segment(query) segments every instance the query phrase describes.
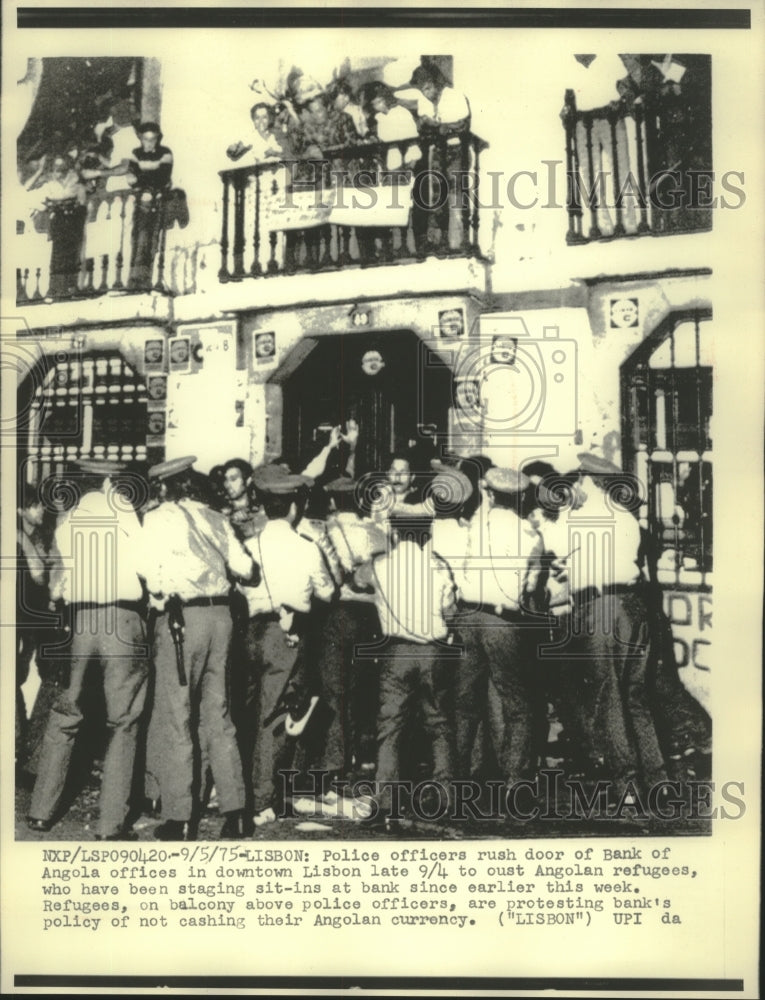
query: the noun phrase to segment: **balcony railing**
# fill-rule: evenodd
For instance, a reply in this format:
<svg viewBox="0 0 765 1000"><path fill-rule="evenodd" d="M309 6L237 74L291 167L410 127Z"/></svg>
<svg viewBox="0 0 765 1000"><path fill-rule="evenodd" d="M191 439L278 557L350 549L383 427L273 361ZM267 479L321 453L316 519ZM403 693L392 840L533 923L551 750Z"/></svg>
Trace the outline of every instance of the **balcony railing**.
<svg viewBox="0 0 765 1000"><path fill-rule="evenodd" d="M442 257L481 257L478 244L479 213L478 204L479 156L487 144L474 134L454 132L429 141L415 138L386 143L376 142L325 150L323 160L277 161L222 171L223 205L219 279L223 282L266 276L419 260L431 254Z"/></svg>
<svg viewBox="0 0 765 1000"><path fill-rule="evenodd" d="M142 192L127 189L91 194L83 207L73 199L51 203L37 217L37 225L26 220L18 233L17 304L26 304L101 296L108 292L169 292L164 278L166 233L174 192Z"/></svg>
<svg viewBox="0 0 765 1000"><path fill-rule="evenodd" d="M620 101L601 108L584 111L577 109L574 92L567 89L562 117L566 138L566 149L568 229L566 242L573 244L631 236L676 234L711 230L712 224L709 191L714 176L711 163L711 145L669 99Z"/></svg>

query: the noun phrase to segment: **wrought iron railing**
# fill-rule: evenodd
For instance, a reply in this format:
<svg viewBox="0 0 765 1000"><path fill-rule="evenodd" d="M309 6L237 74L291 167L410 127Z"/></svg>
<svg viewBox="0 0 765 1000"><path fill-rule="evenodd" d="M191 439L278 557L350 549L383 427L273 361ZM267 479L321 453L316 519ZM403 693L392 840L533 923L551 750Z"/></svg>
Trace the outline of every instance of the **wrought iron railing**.
<svg viewBox="0 0 765 1000"><path fill-rule="evenodd" d="M52 202L38 214L35 223L25 221L18 235L18 266L16 270L16 296L18 304L92 297L111 292L169 292L164 278L166 229L169 201L175 192L142 192L126 189L90 194L84 207L74 201Z"/></svg>
<svg viewBox="0 0 765 1000"><path fill-rule="evenodd" d="M583 111L577 108L574 90L566 90L562 117L566 138L568 244L581 244L599 240L646 235L664 235L711 230L713 218L706 189L714 178L711 161L711 143L696 134L690 123L684 121L672 101L659 98L615 101L604 107Z"/></svg>
<svg viewBox="0 0 765 1000"><path fill-rule="evenodd" d="M428 140L416 137L392 142L372 142L324 150L324 159L276 161L222 171L223 203L219 279L224 282L265 276L418 260L432 254L442 257L481 257L478 244L479 210L478 198L479 158L487 143L471 133L450 133Z"/></svg>

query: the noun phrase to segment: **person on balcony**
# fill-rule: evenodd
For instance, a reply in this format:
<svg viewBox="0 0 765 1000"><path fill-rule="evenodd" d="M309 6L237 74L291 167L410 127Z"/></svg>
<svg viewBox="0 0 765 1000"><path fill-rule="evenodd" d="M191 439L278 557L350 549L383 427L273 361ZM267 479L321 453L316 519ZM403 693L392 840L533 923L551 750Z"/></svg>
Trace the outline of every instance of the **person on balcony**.
<svg viewBox="0 0 765 1000"><path fill-rule="evenodd" d="M420 135L424 144L424 152L418 170L421 180L415 181L416 207L414 215L415 237L421 250L425 245L441 252L460 248L464 238L461 200L457 198L459 173L468 167L468 158L463 153L463 134L469 132L471 115L468 99L449 85L444 75L436 66L422 64L414 71L409 86L420 92L416 100L414 110ZM447 187L445 198L443 188L445 183Z"/></svg>
<svg viewBox="0 0 765 1000"><path fill-rule="evenodd" d="M381 143L392 143L411 138L417 139L417 124L413 116L397 99L393 91L383 83L375 83L368 94L369 106L373 113L377 136ZM414 142L405 149L397 148L388 149L385 159L385 169L390 170L397 170L403 167L411 170L422 156L420 147Z"/></svg>
<svg viewBox="0 0 765 1000"><path fill-rule="evenodd" d="M128 287L132 289L151 289L155 258L160 244L160 235L163 231L165 201L171 187L173 160L172 150L160 143L163 137L159 125L154 122L146 122L138 127L137 131L141 145L133 150L130 159L101 172L103 176L114 176L127 175L128 182L135 191L135 204L133 214L131 266Z"/></svg>
<svg viewBox="0 0 765 1000"><path fill-rule="evenodd" d="M71 160L66 155L55 155L46 175L46 160L42 161L39 170L40 176L48 177L34 192L36 203L31 213L36 226L40 215L46 216L51 247L50 274L48 297L52 299L66 297L77 294L86 216L86 190Z"/></svg>
<svg viewBox="0 0 765 1000"><path fill-rule="evenodd" d="M274 108L265 102L258 102L251 108L250 115L254 129L248 145L241 141L230 145L226 151L228 158L235 162L242 160L247 154L252 153L243 161L248 164L282 160L289 157L291 153L286 135L275 130L276 117Z"/></svg>
<svg viewBox="0 0 765 1000"><path fill-rule="evenodd" d="M346 115L350 118L353 126L359 138L366 139L369 133L369 126L365 110L357 100L352 87L347 80L342 79L335 82L329 89L329 96L333 113Z"/></svg>

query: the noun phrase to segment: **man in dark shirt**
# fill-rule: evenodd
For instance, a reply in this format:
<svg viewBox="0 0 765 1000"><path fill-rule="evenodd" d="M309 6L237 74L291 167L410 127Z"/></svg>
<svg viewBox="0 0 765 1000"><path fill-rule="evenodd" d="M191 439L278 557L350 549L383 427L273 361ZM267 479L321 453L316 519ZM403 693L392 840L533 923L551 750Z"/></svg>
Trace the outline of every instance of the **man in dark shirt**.
<svg viewBox="0 0 765 1000"><path fill-rule="evenodd" d="M107 168L100 172L100 176L128 175L130 185L136 191L133 215L131 261L128 288L149 290L152 285L154 262L160 243L160 237L163 232L164 205L171 186L173 159L171 150L160 143L163 137L159 125L153 121L140 124L136 129L141 145L133 150L131 157L112 168Z"/></svg>

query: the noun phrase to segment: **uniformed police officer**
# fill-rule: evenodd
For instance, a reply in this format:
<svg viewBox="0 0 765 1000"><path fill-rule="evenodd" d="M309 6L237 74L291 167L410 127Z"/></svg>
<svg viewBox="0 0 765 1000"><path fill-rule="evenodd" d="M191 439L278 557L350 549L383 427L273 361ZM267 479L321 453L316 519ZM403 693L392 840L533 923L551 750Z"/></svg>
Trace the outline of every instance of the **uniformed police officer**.
<svg viewBox="0 0 765 1000"><path fill-rule="evenodd" d="M473 746L479 722L487 718L489 680L493 684L501 705L503 732L500 746L495 747L501 773L508 786L528 778L535 770L537 751L535 741L540 715L545 709L536 664L536 648L542 634L538 624L527 612L533 587L533 566L542 554L542 538L523 515L522 497L530 481L514 469L494 467L486 471L482 486L486 497L471 519L468 529L464 559L455 572L460 592L459 613L454 623L465 651L459 665L456 690L456 719L458 766L460 777L469 778Z"/></svg>
<svg viewBox="0 0 765 1000"><path fill-rule="evenodd" d="M618 491L609 491L608 486L628 486L623 470L595 453L580 453L579 478L575 486L575 504L558 523L548 545L555 546L569 584L572 604L571 633L567 648L572 658L567 672L569 706L579 715L591 758L603 755L615 778L631 778L637 771L647 786L663 781L667 776L648 697L647 674L649 627L645 585L638 563L641 536L637 517L619 501Z"/></svg>
<svg viewBox="0 0 765 1000"><path fill-rule="evenodd" d="M142 528L128 499L117 490L113 478L125 469L117 462L85 458L77 463L79 475L72 481L84 491L75 507L64 516L56 532L55 544L59 557L51 576L51 600L61 600L72 607L72 628L69 684L53 706L45 734L28 822L31 829L43 833L53 825L65 784L75 740L83 719L81 704L87 667L97 661L102 671L109 739L104 760L97 839L106 840L135 839L135 834L126 828L135 760L138 729L146 697L149 668L140 562Z"/></svg>
<svg viewBox="0 0 765 1000"><path fill-rule="evenodd" d="M245 800L241 762L228 699L228 657L232 631L229 575L255 583L259 569L236 536L226 517L204 503L206 479L192 469L194 456L164 462L149 469L149 478L160 481L160 506L146 515L143 525L147 583L157 615L154 625L153 644L156 679L152 724L160 735L163 747L158 775L164 821L154 833L161 840L190 840L196 838L196 809L200 742L204 749L215 783L220 809L226 818L220 836L233 839L244 835L242 812Z"/></svg>
<svg viewBox="0 0 765 1000"><path fill-rule="evenodd" d="M282 791L277 785L278 772L290 765L294 744L287 740L283 718L274 714L293 672L305 664L309 612L315 600L329 601L335 592L335 584L315 543L299 536L296 530L304 511L308 478L277 468L259 471L256 484L262 493L264 510L268 521L258 535L246 540L245 546L261 568L262 579L259 586L243 586L250 616L246 637L248 683L247 714L255 734L251 757L244 759L245 772L252 780L252 796L255 826L275 821Z"/></svg>

